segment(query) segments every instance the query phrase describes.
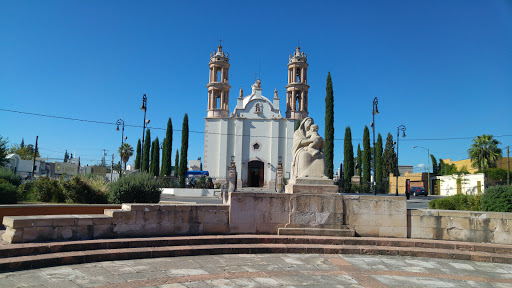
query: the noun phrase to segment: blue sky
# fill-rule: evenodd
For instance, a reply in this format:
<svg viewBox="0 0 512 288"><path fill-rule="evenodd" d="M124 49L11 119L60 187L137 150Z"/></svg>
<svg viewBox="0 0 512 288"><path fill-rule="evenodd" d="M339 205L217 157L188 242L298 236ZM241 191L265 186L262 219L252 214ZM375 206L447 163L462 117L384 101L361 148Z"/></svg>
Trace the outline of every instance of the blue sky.
<svg viewBox="0 0 512 288"><path fill-rule="evenodd" d="M376 117L376 131L385 137L390 131L395 139L398 125L405 124L407 137L400 139L399 165L426 165L426 151L411 148L416 144L427 148L438 158L466 159L472 137L484 134L509 135L497 138L503 147L512 144L512 2L508 1L244 1L8 1L0 0L0 135L8 137L11 144L34 143L38 134L41 156L62 159L65 151L76 151L83 164L93 165L99 162L106 148L109 155L117 152L122 137L114 125L51 118L5 111L9 110L112 123L121 118L129 125L142 125L143 113L140 109L143 93L148 97L148 117L153 138L163 140L168 117L172 118L174 129L173 151L180 148L183 115L188 112L190 132L189 160L203 156L203 135L207 104L208 61L221 38L224 49L230 56L231 112L235 106L239 88L249 92L257 74L261 77L263 94L271 98L276 87L281 98L281 110L284 114L288 55L294 51L298 42L308 57L309 110L324 135L325 88L327 73L332 75L335 103L335 168L343 161L343 142L345 127L351 126L354 148L362 142L363 128L372 122L372 99L378 96L380 113ZM141 127L126 127L125 134L134 148L142 133Z"/></svg>

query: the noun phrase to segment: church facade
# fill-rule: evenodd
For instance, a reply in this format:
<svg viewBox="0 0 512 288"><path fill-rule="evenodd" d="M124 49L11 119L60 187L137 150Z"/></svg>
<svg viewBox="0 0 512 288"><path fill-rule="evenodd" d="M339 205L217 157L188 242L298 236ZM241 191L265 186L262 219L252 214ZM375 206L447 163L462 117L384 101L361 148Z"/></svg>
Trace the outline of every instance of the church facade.
<svg viewBox="0 0 512 288"><path fill-rule="evenodd" d="M288 83L286 87L286 113L283 117L279 105L280 101L276 88L271 100L263 95L260 78L253 84L251 93L245 96L241 88L235 109L230 114L229 103L230 86L229 82L229 54L222 50L222 46L218 46L217 50L210 55L208 93L208 107L205 122L204 147L204 170L209 172L210 176L218 182L224 182L228 178L231 161L235 162L237 173L237 187L265 187L271 189L275 187L278 163L282 163L284 178L290 178L290 168L292 160L291 152L295 122L308 116L308 111L307 56L297 47L293 54L289 56L288 70Z"/></svg>

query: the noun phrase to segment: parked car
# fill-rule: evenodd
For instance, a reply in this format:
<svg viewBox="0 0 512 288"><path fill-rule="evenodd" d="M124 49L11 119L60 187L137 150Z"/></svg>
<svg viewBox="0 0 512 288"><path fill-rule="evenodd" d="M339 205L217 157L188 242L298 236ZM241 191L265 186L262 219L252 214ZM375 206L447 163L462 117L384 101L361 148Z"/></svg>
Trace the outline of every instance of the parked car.
<svg viewBox="0 0 512 288"><path fill-rule="evenodd" d="M419 195L428 196L428 194L426 190L422 187L411 187L409 191L409 192L415 196L421 196Z"/></svg>

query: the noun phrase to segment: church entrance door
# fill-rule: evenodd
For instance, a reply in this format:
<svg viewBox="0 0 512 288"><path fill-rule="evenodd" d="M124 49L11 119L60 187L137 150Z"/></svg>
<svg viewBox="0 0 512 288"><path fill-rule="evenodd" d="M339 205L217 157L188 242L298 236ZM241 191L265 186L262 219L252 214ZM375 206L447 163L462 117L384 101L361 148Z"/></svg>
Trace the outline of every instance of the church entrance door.
<svg viewBox="0 0 512 288"><path fill-rule="evenodd" d="M264 163L260 161L250 161L248 164L248 187L263 187L264 181Z"/></svg>

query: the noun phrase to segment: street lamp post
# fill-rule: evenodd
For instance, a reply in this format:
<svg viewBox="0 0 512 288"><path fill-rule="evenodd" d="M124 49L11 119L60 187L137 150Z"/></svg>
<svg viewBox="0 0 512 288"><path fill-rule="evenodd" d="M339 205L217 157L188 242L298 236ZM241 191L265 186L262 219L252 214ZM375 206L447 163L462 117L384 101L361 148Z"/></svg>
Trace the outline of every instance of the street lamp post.
<svg viewBox="0 0 512 288"><path fill-rule="evenodd" d="M142 105L140 109L144 111L143 131L142 137L141 150L141 156L140 167L140 172L142 172L143 159L144 155L144 139L146 124L146 119L147 103L147 99L146 94L143 94L142 103Z"/></svg>
<svg viewBox="0 0 512 288"><path fill-rule="evenodd" d="M373 172L374 178L372 182L373 190L375 196L377 194L376 187L376 156L375 137L375 115L379 113L378 108L378 99L376 96L373 101L373 114L372 112L373 119L371 124L373 135Z"/></svg>
<svg viewBox="0 0 512 288"><path fill-rule="evenodd" d="M406 132L406 127L403 125L401 125L397 127L397 142L396 140L397 148L396 173L396 196L398 196L398 180L399 172L398 159L399 145L400 131L404 132L402 137L406 138L405 130Z"/></svg>
<svg viewBox="0 0 512 288"><path fill-rule="evenodd" d="M430 167L429 165L430 161L430 157L429 148L427 148L420 146L413 146L413 148L421 148L427 151L427 182L427 194L433 195L431 191L430 190Z"/></svg>
<svg viewBox="0 0 512 288"><path fill-rule="evenodd" d="M122 140L121 149L123 149L124 141L127 137L125 138L124 134L124 130L125 124L124 120L120 119L118 119L116 123L117 127L116 126L116 131L119 131L119 125L122 125ZM120 155L121 157L121 162L123 162L122 155ZM120 168L120 178L122 174ZM121 151L122 153L122 150Z"/></svg>

